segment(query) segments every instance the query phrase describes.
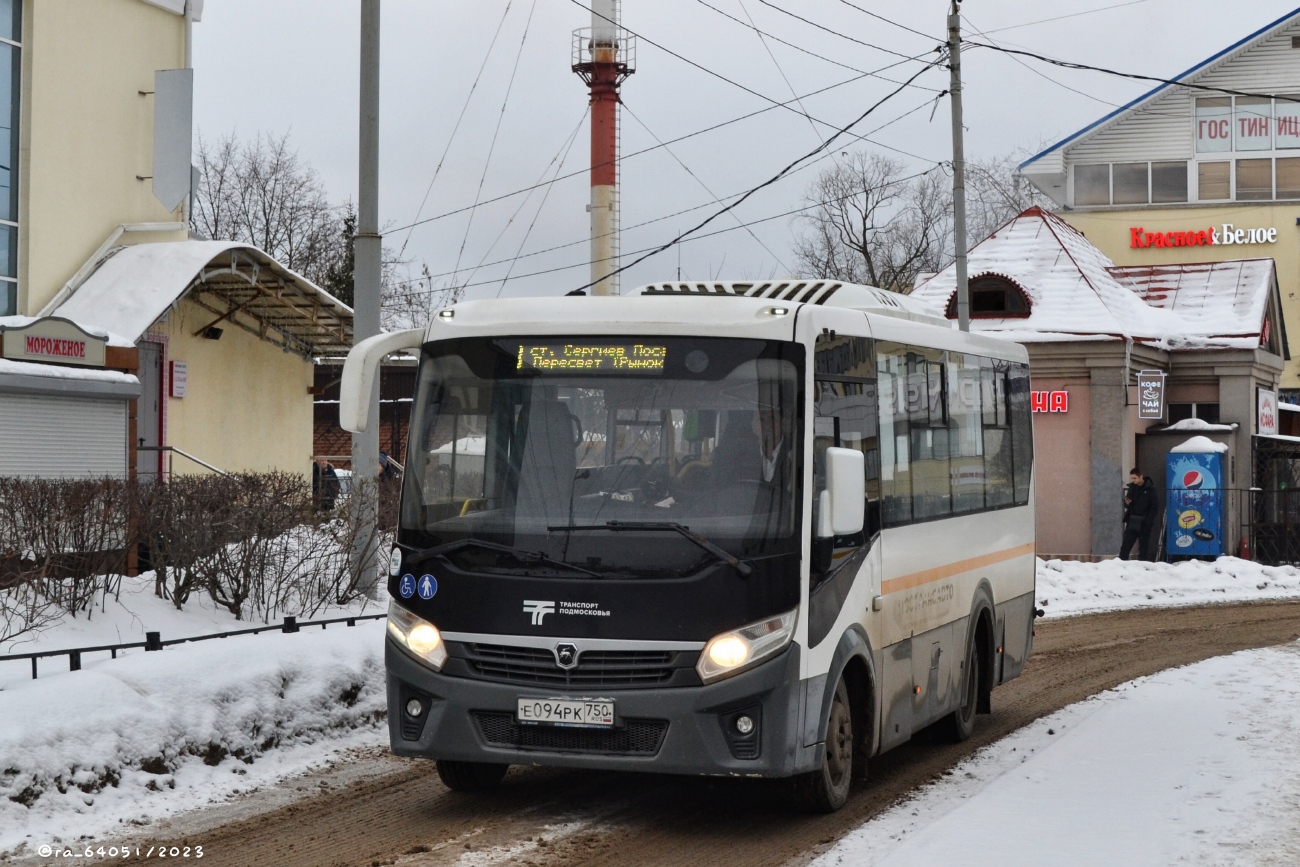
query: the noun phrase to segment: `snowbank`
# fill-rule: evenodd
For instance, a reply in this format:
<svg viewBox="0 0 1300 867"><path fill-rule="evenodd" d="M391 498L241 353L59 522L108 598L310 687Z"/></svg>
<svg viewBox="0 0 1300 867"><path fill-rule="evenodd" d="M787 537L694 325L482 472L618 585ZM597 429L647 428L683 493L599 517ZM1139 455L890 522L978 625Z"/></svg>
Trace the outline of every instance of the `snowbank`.
<svg viewBox="0 0 1300 867"><path fill-rule="evenodd" d="M257 782L264 783L323 761L330 748L384 741L383 621L366 622L289 635L265 634L220 639L97 662L78 672L65 672L6 686L0 693L0 852L118 828L121 822L156 818L225 798Z"/></svg>
<svg viewBox="0 0 1300 867"><path fill-rule="evenodd" d="M1045 717L977 753L944 778L858 828L814 862L815 867L936 864L1008 867L1020 865L1296 864L1300 858L1300 725L1300 644L1243 652L1139 679Z"/></svg>
<svg viewBox="0 0 1300 867"><path fill-rule="evenodd" d="M1115 610L1300 598L1300 569L1293 567L1271 567L1233 557L1224 557L1212 562L1186 561L1173 564L1113 559L1096 563L1055 560L1037 562L1037 584L1036 599L1049 618Z"/></svg>

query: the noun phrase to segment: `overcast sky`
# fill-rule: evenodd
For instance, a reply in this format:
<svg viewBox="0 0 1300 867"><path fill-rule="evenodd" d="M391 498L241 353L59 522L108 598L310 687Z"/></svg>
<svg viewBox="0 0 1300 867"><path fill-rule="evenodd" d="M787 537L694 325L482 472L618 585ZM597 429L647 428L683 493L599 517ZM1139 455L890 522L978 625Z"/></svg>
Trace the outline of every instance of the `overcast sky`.
<svg viewBox="0 0 1300 867"><path fill-rule="evenodd" d="M570 70L572 30L591 24L585 0L383 0L380 215L387 245L447 280L469 281L468 298L563 292L588 282L589 133L585 87ZM626 155L765 108L762 114L632 158L621 165L623 255L657 246L712 213L715 201L756 186L862 113L923 67L933 48L943 39L947 0L852 0L889 23L835 0L625 0L622 23L639 35L635 74L623 86L622 153ZM356 197L359 0L210 0L194 33L196 125L205 137L287 133L337 201ZM1130 72L1170 77L1294 9L1295 0L1077 0L966 0L966 37L981 40L977 28L1002 45ZM1151 86L1102 74L1061 69L973 47L963 53L967 156L997 156L1053 143L1143 92ZM947 85L947 70L935 66L854 129L873 143L841 137L834 152L866 148L897 157L917 172L951 157L949 104L935 98ZM781 277L793 271L792 240L803 229L796 217L773 218L743 229L727 214L702 231L732 230L680 246L680 268L684 279ZM797 209L823 161L764 190L733 211L741 222L760 220ZM622 274L623 291L677 274L678 252L672 249ZM542 189L469 210L407 229L402 227L551 179L558 168L577 175ZM763 98L782 101L857 79L800 102L825 127ZM482 65L483 70L454 141L451 133ZM421 205L450 139L450 149L426 202ZM766 39L722 12L771 34Z"/></svg>

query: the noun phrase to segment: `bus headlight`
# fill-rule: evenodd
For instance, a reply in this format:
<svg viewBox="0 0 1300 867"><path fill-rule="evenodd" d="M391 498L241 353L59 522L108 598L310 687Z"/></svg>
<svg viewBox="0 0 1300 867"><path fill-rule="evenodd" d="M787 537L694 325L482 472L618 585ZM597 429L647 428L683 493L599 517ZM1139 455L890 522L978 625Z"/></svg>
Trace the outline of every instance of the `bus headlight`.
<svg viewBox="0 0 1300 867"><path fill-rule="evenodd" d="M797 617L797 609L712 637L706 645L695 668L705 684L733 675L777 654L789 644L792 638Z"/></svg>
<svg viewBox="0 0 1300 867"><path fill-rule="evenodd" d="M440 670L448 658L446 648L439 631L435 626L394 603L390 603L387 622L388 633L400 644L410 652L436 670Z"/></svg>

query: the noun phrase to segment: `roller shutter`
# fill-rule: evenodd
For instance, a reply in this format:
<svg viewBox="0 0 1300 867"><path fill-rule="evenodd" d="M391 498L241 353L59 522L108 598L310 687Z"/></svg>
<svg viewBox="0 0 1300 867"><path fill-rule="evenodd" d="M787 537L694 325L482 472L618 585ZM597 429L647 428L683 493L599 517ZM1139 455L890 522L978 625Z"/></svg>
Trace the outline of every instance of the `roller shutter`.
<svg viewBox="0 0 1300 867"><path fill-rule="evenodd" d="M80 478L109 476L126 477L128 465L128 400L75 396L0 393L0 476L27 476Z"/></svg>

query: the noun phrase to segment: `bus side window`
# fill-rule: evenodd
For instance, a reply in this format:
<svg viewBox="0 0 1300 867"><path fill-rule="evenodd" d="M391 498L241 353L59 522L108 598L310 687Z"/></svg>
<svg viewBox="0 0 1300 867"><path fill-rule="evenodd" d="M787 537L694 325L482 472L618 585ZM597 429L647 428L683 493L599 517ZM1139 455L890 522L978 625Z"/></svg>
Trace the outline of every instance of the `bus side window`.
<svg viewBox="0 0 1300 867"><path fill-rule="evenodd" d="M1012 451L1014 502L1018 505L1028 504L1032 470L1033 447L1032 442L1032 422L1030 404L1030 386L1029 367L1024 364L1012 363L1010 367L1008 378L1009 409L1012 438Z"/></svg>
<svg viewBox="0 0 1300 867"><path fill-rule="evenodd" d="M867 503L864 531L868 540L880 527L880 467L876 385L872 341L866 338L827 334L819 336L816 346L814 408L814 499L825 487L825 450L830 447L852 448L863 452Z"/></svg>

